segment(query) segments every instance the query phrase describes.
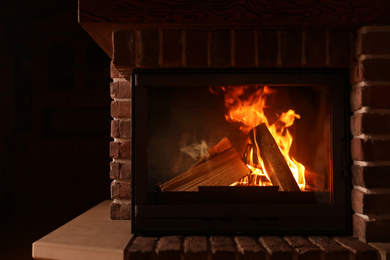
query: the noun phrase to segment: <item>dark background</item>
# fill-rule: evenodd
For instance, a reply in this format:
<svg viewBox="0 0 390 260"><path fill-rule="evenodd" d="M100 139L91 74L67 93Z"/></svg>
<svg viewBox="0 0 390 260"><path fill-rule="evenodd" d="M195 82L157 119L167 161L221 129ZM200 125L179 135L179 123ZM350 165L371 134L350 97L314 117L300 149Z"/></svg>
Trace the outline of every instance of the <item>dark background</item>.
<svg viewBox="0 0 390 260"><path fill-rule="evenodd" d="M109 73L110 59L77 23L77 0L52 0L8 1L0 0L0 160L0 259L31 259L32 243L102 201L110 198L109 159L110 125L110 112Z"/></svg>

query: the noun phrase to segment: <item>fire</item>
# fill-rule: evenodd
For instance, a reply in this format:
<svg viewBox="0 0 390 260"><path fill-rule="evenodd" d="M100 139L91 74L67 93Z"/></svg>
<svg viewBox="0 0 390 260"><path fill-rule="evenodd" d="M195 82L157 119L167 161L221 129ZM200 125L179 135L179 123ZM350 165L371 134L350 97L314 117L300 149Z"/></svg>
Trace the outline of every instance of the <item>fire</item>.
<svg viewBox="0 0 390 260"><path fill-rule="evenodd" d="M305 189L305 167L300 163L290 156L290 149L293 141L293 137L288 128L294 124L295 119L299 119L300 115L295 113L295 111L291 109L284 113L282 113L274 123L270 124L264 112L264 108L266 108L266 97L276 92L267 86L261 87L254 87L255 91L248 95L249 87L243 86L229 86L220 88L225 92L225 105L227 109L225 116L226 120L240 125L240 129L243 133L248 134L250 130L254 128L261 123L265 123L276 142L290 169L301 191ZM251 148L246 152L246 162L248 166L252 171L251 175L231 185L247 185L268 186L272 184L264 166L264 163L260 155L259 149L256 144L252 144ZM212 88L211 92L216 92Z"/></svg>

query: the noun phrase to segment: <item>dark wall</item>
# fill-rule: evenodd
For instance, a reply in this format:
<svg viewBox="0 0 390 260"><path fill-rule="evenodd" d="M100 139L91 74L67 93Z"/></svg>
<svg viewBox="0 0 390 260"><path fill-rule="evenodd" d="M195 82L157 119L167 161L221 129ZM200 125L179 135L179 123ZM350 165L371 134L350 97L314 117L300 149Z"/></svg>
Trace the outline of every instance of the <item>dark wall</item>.
<svg viewBox="0 0 390 260"><path fill-rule="evenodd" d="M109 198L109 164L110 118L109 69L110 59L93 41L77 22L77 0L62 1L11 1L0 4L0 157L0 202L4 212L22 208L87 208Z"/></svg>

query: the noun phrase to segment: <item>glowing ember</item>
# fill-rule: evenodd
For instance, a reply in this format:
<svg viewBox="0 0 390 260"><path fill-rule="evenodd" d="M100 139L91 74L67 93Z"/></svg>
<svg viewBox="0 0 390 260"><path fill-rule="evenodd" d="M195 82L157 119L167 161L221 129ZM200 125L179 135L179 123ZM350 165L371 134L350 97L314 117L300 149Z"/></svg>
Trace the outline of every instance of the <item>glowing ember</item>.
<svg viewBox="0 0 390 260"><path fill-rule="evenodd" d="M276 91L266 86L262 87L257 86L252 88L245 86L225 86L217 88L209 88L213 92L225 92L225 105L227 109L225 116L226 120L240 125L240 129L244 134L248 134L250 130L254 128L261 123L265 123L276 142L290 169L301 191L305 189L305 167L290 156L290 150L293 140L292 136L288 129L294 123L295 119L301 117L291 109L286 112L281 114L275 122L270 125L267 118L264 113L264 109L266 106L266 97L276 92ZM246 157L246 163L253 173L249 176L231 185L245 185L268 186L272 185L265 169L263 161L260 155L259 147L253 143L251 147L247 152Z"/></svg>

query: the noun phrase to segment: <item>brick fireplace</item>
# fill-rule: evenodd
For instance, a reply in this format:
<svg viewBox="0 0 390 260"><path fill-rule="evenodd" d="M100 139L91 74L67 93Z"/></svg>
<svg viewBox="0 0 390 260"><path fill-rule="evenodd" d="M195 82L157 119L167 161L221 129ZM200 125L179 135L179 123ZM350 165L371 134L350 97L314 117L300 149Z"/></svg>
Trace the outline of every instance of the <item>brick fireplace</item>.
<svg viewBox="0 0 390 260"><path fill-rule="evenodd" d="M385 71L387 60L388 47L382 39L390 36L390 27L364 27L357 31L356 52L354 51L355 33L348 31L192 31L173 30L169 31L124 31L114 32L113 38L114 46L114 56L112 64L112 72L111 95L113 99L111 111L113 117L111 135L114 139L110 146L110 153L112 158L110 175L113 180L111 188L113 201L111 215L113 219L129 219L131 194L130 187L131 166L130 153L130 142L131 102L129 74L122 76L123 67L142 68L192 68L205 67L209 68L284 67L312 67L351 68L351 128L353 136L351 144L352 157L354 161L352 168L353 177L352 206L355 213L353 216L354 234L364 241L386 241L388 232L386 215L389 211L387 204L388 195L386 188L388 188L387 165L388 156L387 123L388 119L387 112L388 106L383 94L386 90L386 82L389 78ZM125 48L129 44L134 44L135 48ZM382 42L383 46L371 46ZM247 51L243 55L239 54L244 50ZM210 50L218 50L219 54ZM122 54L124 49L128 55ZM128 60L123 59L127 56Z"/></svg>
<svg viewBox="0 0 390 260"><path fill-rule="evenodd" d="M335 21L330 13L326 19L311 20L303 17L290 23L286 19L273 22L264 18L260 19L264 26L257 26L253 19L247 25L240 19L223 23L212 17L204 23L189 23L183 17L182 24L178 25L179 18L171 18L177 23L173 25L170 20L162 20L160 24L154 20L155 16L148 17L147 13L134 14L134 20L129 19L130 26L124 23L125 16L116 17L112 25L105 24L102 28L103 34L99 35L92 29L95 21L89 14L81 15L81 23L100 44L112 58L111 69L111 116L112 114L110 153L112 160L110 165L111 189L111 219L131 219L131 74L133 69L141 68L150 69L167 68L171 69L190 68L261 68L343 68L350 69L351 145L351 170L344 173L352 177L351 206L354 212L351 218L354 236L365 242L389 242L390 224L390 207L388 203L390 196L390 149L389 134L390 108L388 91L390 79L390 30L389 21L375 9L384 3L374 2L369 17L363 15L367 9L359 7L352 16L356 21L345 19L349 14L342 14L339 22ZM81 10L87 10L89 5L87 0L85 6L81 5ZM144 24L138 23L136 18L144 18ZM213 25L205 28L207 22Z"/></svg>

